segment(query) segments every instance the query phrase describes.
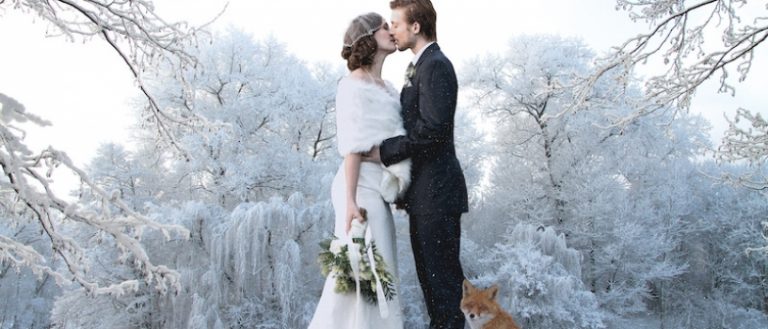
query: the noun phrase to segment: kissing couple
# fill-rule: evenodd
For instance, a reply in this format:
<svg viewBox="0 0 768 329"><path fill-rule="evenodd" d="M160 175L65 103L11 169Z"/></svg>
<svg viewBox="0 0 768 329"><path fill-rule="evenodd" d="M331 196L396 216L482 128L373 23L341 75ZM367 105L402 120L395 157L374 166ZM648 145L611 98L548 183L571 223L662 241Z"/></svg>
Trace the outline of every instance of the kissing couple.
<svg viewBox="0 0 768 329"><path fill-rule="evenodd" d="M337 148L344 159L332 183L331 196L335 214L334 234L338 237L348 236L353 225L364 221L378 252L394 278L395 294L389 298L378 298L376 302L360 301L360 294L337 292L334 275L328 275L320 300L309 325L309 329L400 329L405 325L398 290L396 240L391 204L406 211L409 217L409 231L417 273L430 319L430 328L464 329L464 317L459 308L464 277L459 257L462 214L468 211L467 187L454 147L454 116L456 108L458 84L453 66L437 44L436 13L430 0L395 0L390 2L391 25L380 14L370 13L356 17L350 24L345 34L341 54L351 72L339 81L336 98ZM414 56L406 71L405 83L400 93L380 76L386 58L397 50L411 50Z"/></svg>

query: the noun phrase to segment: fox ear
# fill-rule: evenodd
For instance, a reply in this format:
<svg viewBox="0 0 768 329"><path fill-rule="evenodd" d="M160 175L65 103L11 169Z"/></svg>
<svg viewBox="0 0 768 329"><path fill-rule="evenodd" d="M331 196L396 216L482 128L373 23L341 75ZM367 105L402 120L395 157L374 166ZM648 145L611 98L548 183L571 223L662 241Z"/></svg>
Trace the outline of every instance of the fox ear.
<svg viewBox="0 0 768 329"><path fill-rule="evenodd" d="M489 296L491 300L495 300L497 296L499 287L497 286L499 285L493 285L493 286L487 289L486 291Z"/></svg>
<svg viewBox="0 0 768 329"><path fill-rule="evenodd" d="M465 297L475 291L475 288L468 279L464 279L462 287L463 287L463 297Z"/></svg>

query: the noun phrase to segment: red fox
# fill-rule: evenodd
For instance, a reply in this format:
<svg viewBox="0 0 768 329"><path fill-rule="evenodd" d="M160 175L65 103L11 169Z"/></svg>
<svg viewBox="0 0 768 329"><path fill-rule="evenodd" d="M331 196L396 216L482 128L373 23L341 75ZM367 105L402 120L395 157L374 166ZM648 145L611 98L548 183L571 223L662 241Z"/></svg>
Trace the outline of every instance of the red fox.
<svg viewBox="0 0 768 329"><path fill-rule="evenodd" d="M474 287L466 278L463 283L463 297L461 301L461 308L471 329L520 329L509 314L502 309L496 301L496 297L498 292L498 286L495 285L485 290L481 290Z"/></svg>

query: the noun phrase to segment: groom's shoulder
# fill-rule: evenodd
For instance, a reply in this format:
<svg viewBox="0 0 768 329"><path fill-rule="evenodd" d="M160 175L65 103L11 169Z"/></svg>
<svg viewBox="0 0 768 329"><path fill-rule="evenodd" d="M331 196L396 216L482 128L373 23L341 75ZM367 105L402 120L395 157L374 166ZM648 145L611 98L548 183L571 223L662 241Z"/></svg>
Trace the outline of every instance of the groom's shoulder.
<svg viewBox="0 0 768 329"><path fill-rule="evenodd" d="M431 71L437 69L442 69L450 71L454 70L452 63L444 53L440 49L436 49L427 57L423 63L427 71Z"/></svg>
<svg viewBox="0 0 768 329"><path fill-rule="evenodd" d="M446 62L450 63L450 61L445 54L442 49L437 43L430 45L429 54L430 55L426 57L434 61Z"/></svg>

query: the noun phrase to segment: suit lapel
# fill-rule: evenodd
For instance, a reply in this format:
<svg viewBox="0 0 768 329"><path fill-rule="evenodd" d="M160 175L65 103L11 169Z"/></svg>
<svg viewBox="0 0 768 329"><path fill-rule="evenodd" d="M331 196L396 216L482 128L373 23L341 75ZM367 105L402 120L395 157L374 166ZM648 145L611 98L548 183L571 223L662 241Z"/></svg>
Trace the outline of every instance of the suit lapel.
<svg viewBox="0 0 768 329"><path fill-rule="evenodd" d="M416 91L415 84L418 84L419 69L421 65L427 58L431 57L434 52L441 50L437 43L433 43L424 51L414 67L414 74L411 78L411 81L414 82L411 86L404 85L401 91L401 98L400 96L401 105L403 105L403 109L405 109L406 94Z"/></svg>
<svg viewBox="0 0 768 329"><path fill-rule="evenodd" d="M411 78L411 81L416 81L419 72L419 68L422 63L436 51L441 50L437 43L432 43L424 52L414 66L414 74ZM401 94L405 92L409 87L404 86L401 91Z"/></svg>
<svg viewBox="0 0 768 329"><path fill-rule="evenodd" d="M435 42L428 47L427 48L417 62L415 66L416 68L416 74L418 74L418 69L420 65L420 64L424 62L426 58L431 57L432 54L436 51L440 50L440 49L439 45Z"/></svg>
<svg viewBox="0 0 768 329"><path fill-rule="evenodd" d="M402 108L402 113L406 130L407 130L415 123L419 116L419 110L418 106L419 100L419 79L421 68L421 64L434 55L435 52L441 50L437 43L432 43L422 54L415 66L415 72L411 79L412 83L411 86L403 87L400 96L400 100Z"/></svg>

